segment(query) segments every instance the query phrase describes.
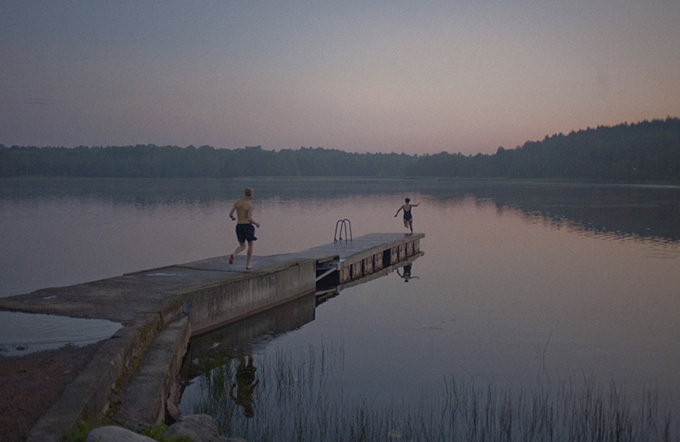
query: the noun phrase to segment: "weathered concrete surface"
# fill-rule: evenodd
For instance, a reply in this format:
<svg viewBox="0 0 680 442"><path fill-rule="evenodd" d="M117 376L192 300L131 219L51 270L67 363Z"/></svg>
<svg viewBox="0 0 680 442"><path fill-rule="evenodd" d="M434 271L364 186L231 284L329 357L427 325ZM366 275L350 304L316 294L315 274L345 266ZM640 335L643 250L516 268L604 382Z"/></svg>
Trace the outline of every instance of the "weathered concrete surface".
<svg viewBox="0 0 680 442"><path fill-rule="evenodd" d="M208 325L196 322L199 317L215 321L215 302L221 297L230 297L228 307L237 309L234 314L237 319L250 312L249 302L255 303L257 309L279 302L285 302L287 296L314 291L315 272L314 261L330 257L337 257L340 265L355 265L364 259L383 252L386 247L402 260L418 251L413 248L423 238L424 234L391 234L377 233L359 237L350 242L332 243L294 253L253 258L254 270L245 272L241 255L233 265L229 265L227 256L136 272L102 280L69 286L43 289L26 294L0 298L0 309L78 317L105 319L126 324L139 320L144 316L160 315L162 323L170 323L187 312L192 317L192 327L195 333L202 333ZM200 311L196 303L206 301L211 311ZM230 318L222 318L217 322L228 322ZM270 293L284 298L269 298Z"/></svg>
<svg viewBox="0 0 680 442"><path fill-rule="evenodd" d="M258 259L262 266L253 271L246 272L235 265L228 265L228 257L218 257L192 263L176 265L133 273L107 279L69 286L43 289L27 294L0 298L0 309L52 314L75 317L104 319L124 323L135 320L142 314L161 314L163 322L170 322L183 313L187 298L191 298L199 290L213 289L225 283L234 283L284 271L289 267L300 264L289 256L287 261L280 259ZM308 280L308 291L314 289Z"/></svg>
<svg viewBox="0 0 680 442"><path fill-rule="evenodd" d="M351 241L340 241L323 245L292 254L299 258L309 258L318 259L324 257L338 255L341 262L348 260L355 261L382 251L389 245L390 248L411 243L417 242L426 235L419 233L409 234L387 233L374 233L355 238Z"/></svg>
<svg viewBox="0 0 680 442"><path fill-rule="evenodd" d="M228 265L228 257L220 257L128 274L113 278L65 287L43 289L32 293L0 299L0 309L88 318L97 318L120 322L125 326L102 346L89 364L32 430L30 440L41 441L60 440L63 432L74 426L80 418L101 416L110 408L112 395L129 385L129 391L140 391L140 396L123 395L122 418L128 426L135 426L140 418L147 423L156 422L166 411L165 403L173 392L168 380L176 374L171 366L178 364L186 348L185 342L189 334L201 333L288 302L316 291L316 262L333 257L337 262L338 273L345 274L344 282L378 270L385 264L382 257L391 256L393 261L417 254L419 241L425 235L373 234L357 238L350 242L338 242L296 253L253 258L254 270L245 272L244 257L239 257L234 265ZM133 377L141 365L138 378ZM186 316L188 321L177 321ZM157 367L167 364L162 371ZM162 338L154 344L159 334ZM151 397L141 398L148 393Z"/></svg>
<svg viewBox="0 0 680 442"><path fill-rule="evenodd" d="M148 350L137 372L132 380L127 386L115 419L119 423L128 428L142 431L145 423L154 426L160 424L165 420L167 406L166 401L170 401L171 407L177 402L179 394L176 380L181 368L183 358L185 354L191 333L191 328L188 318L184 317L171 324L160 333ZM180 417L179 412L175 417Z"/></svg>
<svg viewBox="0 0 680 442"><path fill-rule="evenodd" d="M266 311L260 314L249 317L199 336L192 337L185 357L185 361L182 367L181 378L189 379L203 374L206 369L216 368L232 357L232 348L237 343L263 336L275 337L290 331L298 329L314 320L317 303L317 294L311 294Z"/></svg>
<svg viewBox="0 0 680 442"><path fill-rule="evenodd" d="M64 432L76 425L79 419L89 416L100 416L108 409L111 393L124 376L131 373L147 348L155 337L158 323L152 319L148 322L122 328L106 341L93 357L88 365L64 391L62 395L31 430L28 441L60 441Z"/></svg>
<svg viewBox="0 0 680 442"><path fill-rule="evenodd" d="M300 259L268 267L261 271L249 272L246 276L233 278L226 283L222 282L180 294L184 301L183 312L190 316L192 325L192 334L198 334L203 333L239 319L249 316L289 301L305 294L313 293L315 289L316 265L314 259Z"/></svg>

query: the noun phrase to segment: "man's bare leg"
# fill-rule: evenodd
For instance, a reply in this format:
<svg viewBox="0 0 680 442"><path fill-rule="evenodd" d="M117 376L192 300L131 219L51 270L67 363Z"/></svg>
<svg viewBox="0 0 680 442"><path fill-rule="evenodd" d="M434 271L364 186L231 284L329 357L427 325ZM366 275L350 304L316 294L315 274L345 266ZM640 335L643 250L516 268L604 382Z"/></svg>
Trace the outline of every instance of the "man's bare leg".
<svg viewBox="0 0 680 442"><path fill-rule="evenodd" d="M246 268L248 270L254 268L250 265L253 249L253 241L248 241L247 259Z"/></svg>
<svg viewBox="0 0 680 442"><path fill-rule="evenodd" d="M229 263L232 264L233 264L235 257L236 256L246 248L245 243L239 243L239 245L232 255L230 256Z"/></svg>

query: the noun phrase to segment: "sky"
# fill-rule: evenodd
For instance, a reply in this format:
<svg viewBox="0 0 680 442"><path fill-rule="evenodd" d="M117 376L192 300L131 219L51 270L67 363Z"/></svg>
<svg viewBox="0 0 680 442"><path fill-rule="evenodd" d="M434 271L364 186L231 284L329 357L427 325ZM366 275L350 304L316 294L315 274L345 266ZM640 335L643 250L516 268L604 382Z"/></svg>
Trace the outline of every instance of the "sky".
<svg viewBox="0 0 680 442"><path fill-rule="evenodd" d="M680 116L680 0L492 0L402 1L221 0L203 1L149 0L84 1L46 0L0 0L0 144L29 146L200 145L234 149L257 145L269 150L321 147L346 151L421 154L445 152L467 154L494 153L499 146L510 148L550 135L594 127Z"/></svg>

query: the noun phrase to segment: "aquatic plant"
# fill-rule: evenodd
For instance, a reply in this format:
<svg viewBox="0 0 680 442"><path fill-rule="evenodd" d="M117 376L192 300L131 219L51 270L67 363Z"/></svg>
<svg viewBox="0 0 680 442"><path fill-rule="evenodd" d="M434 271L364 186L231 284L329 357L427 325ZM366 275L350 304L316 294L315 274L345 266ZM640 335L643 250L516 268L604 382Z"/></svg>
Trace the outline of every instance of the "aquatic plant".
<svg viewBox="0 0 680 442"><path fill-rule="evenodd" d="M257 360L257 385L248 391L250 396L237 401L234 394L225 393L241 387L231 374L237 373L244 362L243 356L232 359L228 366L215 368L198 379L208 393L206 398L193 412L210 414L218 420L222 434L263 441L291 440L304 441L387 441L410 440L445 441L663 441L678 440L680 428L677 416L662 406L657 391L651 387L634 396L614 382L603 385L587 378L547 382L537 381L536 389L515 391L498 387L492 384L479 385L450 376L442 380L440 390L434 394L425 392L415 401L395 400L383 401L366 397L350 398L345 394L342 383L330 380L334 371L342 370L344 355L343 347L322 345L320 349L310 345L295 352L289 348L279 348ZM249 386L253 386L254 378L248 378Z"/></svg>

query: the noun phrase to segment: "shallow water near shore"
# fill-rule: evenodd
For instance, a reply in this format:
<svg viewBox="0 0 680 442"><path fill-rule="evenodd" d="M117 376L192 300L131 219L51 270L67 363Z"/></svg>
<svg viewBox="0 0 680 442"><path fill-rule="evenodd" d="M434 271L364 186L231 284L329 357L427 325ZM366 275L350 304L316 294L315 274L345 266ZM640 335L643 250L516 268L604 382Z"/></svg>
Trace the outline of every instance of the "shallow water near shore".
<svg viewBox="0 0 680 442"><path fill-rule="evenodd" d="M57 349L65 345L84 346L110 338L117 331L121 328L121 324L105 320L93 319L73 318L54 315L47 315L16 312L0 311L0 324L2 324L2 334L0 334L0 356L21 356L40 351Z"/></svg>
<svg viewBox="0 0 680 442"><path fill-rule="evenodd" d="M678 312L680 308L680 188L673 187L522 183L354 180L44 180L3 180L0 196L0 227L3 231L0 273L0 297L57 285L73 284L134 271L230 254L237 245L227 211L246 185L255 187L255 218L260 224L253 263L257 267L257 255L286 253L332 242L336 220L350 218L354 237L373 232L405 232L400 218L394 216L405 195L421 205L413 209L415 230L427 234L421 245L424 255L415 260L407 283L401 271L345 290L317 307L313 301L294 306L268 320L235 326L193 341L185 368L189 384L181 401L182 412L211 411L235 436L251 427L268 425L272 386L285 381L302 402L313 402L319 390L346 403L414 404L442 393L448 380L515 391L531 391L568 382L618 387L634 397L651 390L658 392L660 404L676 416L680 407L680 357ZM259 382L250 393L243 379ZM289 375L281 376L281 367L290 367ZM239 398L239 366L243 388Z"/></svg>

